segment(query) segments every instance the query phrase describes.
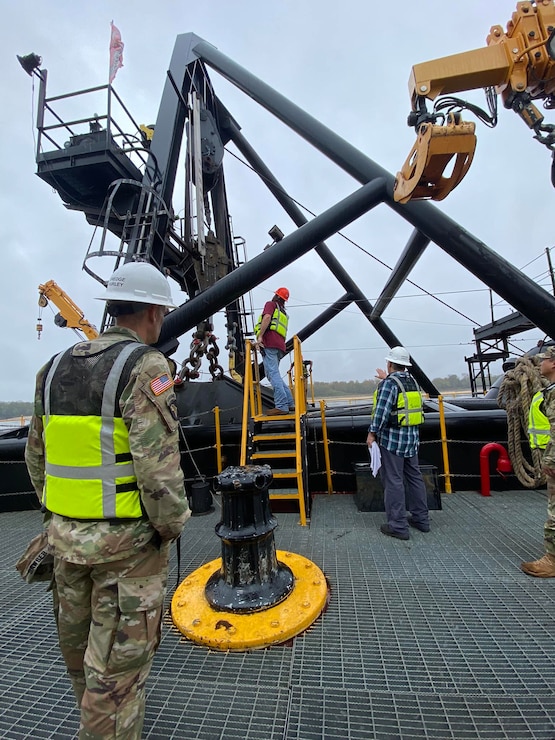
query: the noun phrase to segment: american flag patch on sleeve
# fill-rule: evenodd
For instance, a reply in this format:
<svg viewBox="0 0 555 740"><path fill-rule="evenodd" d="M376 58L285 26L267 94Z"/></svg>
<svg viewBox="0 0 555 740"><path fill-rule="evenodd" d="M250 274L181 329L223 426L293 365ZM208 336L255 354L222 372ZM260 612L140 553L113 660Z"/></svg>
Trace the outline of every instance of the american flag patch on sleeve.
<svg viewBox="0 0 555 740"><path fill-rule="evenodd" d="M164 374L154 379L150 382L150 386L155 396L160 395L174 385L173 379L167 374Z"/></svg>

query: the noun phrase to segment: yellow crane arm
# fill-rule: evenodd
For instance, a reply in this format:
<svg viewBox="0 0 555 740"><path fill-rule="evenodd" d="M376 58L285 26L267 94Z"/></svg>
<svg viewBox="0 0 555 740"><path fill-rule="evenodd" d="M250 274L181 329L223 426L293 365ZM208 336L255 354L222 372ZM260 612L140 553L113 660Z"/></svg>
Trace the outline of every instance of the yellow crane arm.
<svg viewBox="0 0 555 740"><path fill-rule="evenodd" d="M98 332L94 326L85 318L83 313L80 309L67 294L66 292L59 287L55 281L51 280L43 284L39 285L39 305L42 309L51 301L59 310L59 314L60 320L55 321L58 325L67 327L82 331L88 339L94 339L98 336ZM42 330L42 326L39 319L37 326L39 337Z"/></svg>
<svg viewBox="0 0 555 740"><path fill-rule="evenodd" d="M491 26L486 48L477 49L414 65L409 80L409 91L412 108L408 123L417 131L417 141L396 178L394 196L398 202L428 198L442 200L462 180L472 161L476 144L473 125L460 120L460 113L441 114L437 102L432 113L427 111L425 101L460 91L482 88L495 88L493 95L501 95L504 106L517 112L535 133L535 138L555 151L555 125L543 125L544 117L531 100L544 99L546 108L555 108L555 0L530 0L518 3L505 32L500 25ZM449 177L443 175L453 157L457 157Z"/></svg>
<svg viewBox="0 0 555 740"><path fill-rule="evenodd" d="M409 78L409 92L413 109L418 111L418 98L423 97L432 100L441 95L462 91L506 84L509 79L512 67L511 59L507 55L507 49L505 45L496 45L491 47L477 49L414 65Z"/></svg>

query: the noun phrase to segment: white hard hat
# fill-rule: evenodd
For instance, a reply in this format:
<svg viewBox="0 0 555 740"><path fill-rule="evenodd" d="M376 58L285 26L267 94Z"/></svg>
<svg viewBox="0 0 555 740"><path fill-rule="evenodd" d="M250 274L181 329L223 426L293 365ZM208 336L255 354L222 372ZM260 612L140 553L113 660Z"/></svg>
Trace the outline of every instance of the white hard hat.
<svg viewBox="0 0 555 740"><path fill-rule="evenodd" d="M404 348L400 346L397 346L390 349L389 354L385 357L386 361L388 361L400 366L406 367L410 367L411 365L409 352Z"/></svg>
<svg viewBox="0 0 555 740"><path fill-rule="evenodd" d="M105 294L96 299L111 302L123 302L142 303L177 308L172 300L169 283L162 273L151 264L144 262L129 262L118 268L109 279Z"/></svg>

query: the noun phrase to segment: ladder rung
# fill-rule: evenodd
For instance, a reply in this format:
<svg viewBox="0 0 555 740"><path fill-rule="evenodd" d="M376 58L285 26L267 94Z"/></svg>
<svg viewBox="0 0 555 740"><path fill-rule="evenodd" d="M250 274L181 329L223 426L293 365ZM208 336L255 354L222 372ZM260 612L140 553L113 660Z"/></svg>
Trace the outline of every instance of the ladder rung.
<svg viewBox="0 0 555 740"><path fill-rule="evenodd" d="M270 489L269 496L270 499L299 499L300 495L298 489L278 489L273 492Z"/></svg>
<svg viewBox="0 0 555 740"><path fill-rule="evenodd" d="M262 458L275 459L295 457L297 452L294 450L270 450L266 451L260 450L257 452L252 454L251 457L253 459L258 459Z"/></svg>
<svg viewBox="0 0 555 740"><path fill-rule="evenodd" d="M253 416L254 420L257 422L266 421L287 420L291 420L295 419L295 414L293 411L292 413L282 414L277 415L263 414L257 414Z"/></svg>
<svg viewBox="0 0 555 740"><path fill-rule="evenodd" d="M297 438L295 433L258 433L253 435L253 441L278 440L294 440Z"/></svg>

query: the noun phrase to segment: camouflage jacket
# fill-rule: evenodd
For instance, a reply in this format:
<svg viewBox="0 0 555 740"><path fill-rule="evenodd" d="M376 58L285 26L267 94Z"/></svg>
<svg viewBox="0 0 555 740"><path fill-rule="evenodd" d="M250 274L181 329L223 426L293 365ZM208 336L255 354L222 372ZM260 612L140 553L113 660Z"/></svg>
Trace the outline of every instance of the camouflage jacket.
<svg viewBox="0 0 555 740"><path fill-rule="evenodd" d="M184 489L183 475L180 464L178 418L175 394L172 387L156 396L152 390L151 382L169 370L167 360L160 352L148 352L138 360L122 393L119 401L122 417L129 432L129 442L143 507L147 517L141 520L118 522L74 520L53 513L47 534L56 556L75 563L88 564L118 560L129 556L146 543L158 532L163 542L177 538L190 514ZM43 380L49 363L39 370L36 381L34 411L30 426L25 457L31 480L38 496L41 500L45 477L45 453L43 439ZM113 327L91 342L80 342L74 349L74 354L84 356L126 339L141 341L136 333L123 327Z"/></svg>
<svg viewBox="0 0 555 740"><path fill-rule="evenodd" d="M555 468L555 448L553 442L555 439L555 388L545 392L543 407L543 412L548 419L550 424L550 440L545 450L543 457L543 465L551 468Z"/></svg>

